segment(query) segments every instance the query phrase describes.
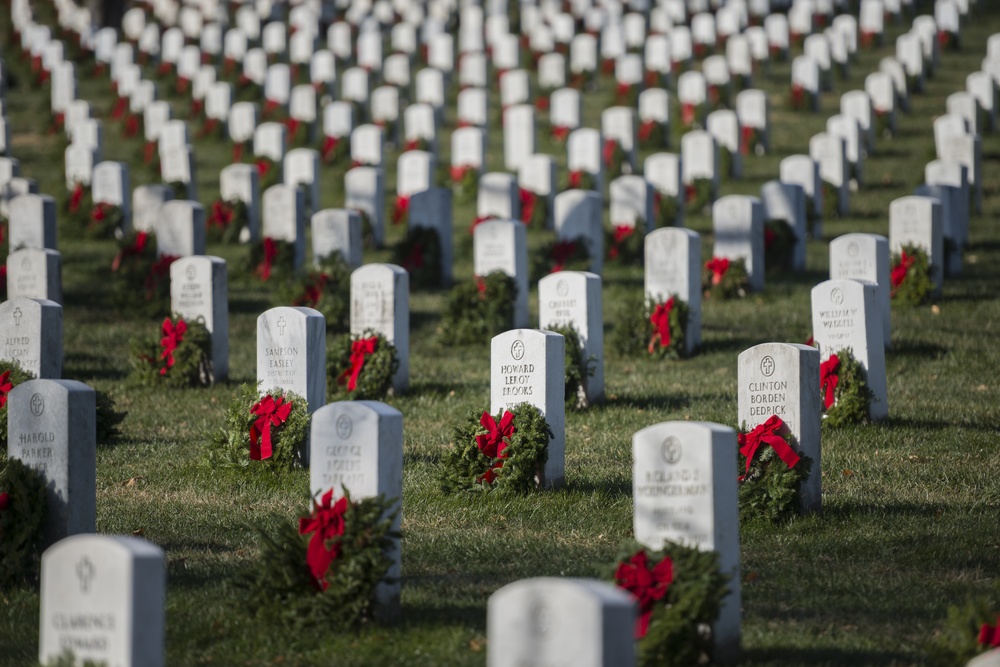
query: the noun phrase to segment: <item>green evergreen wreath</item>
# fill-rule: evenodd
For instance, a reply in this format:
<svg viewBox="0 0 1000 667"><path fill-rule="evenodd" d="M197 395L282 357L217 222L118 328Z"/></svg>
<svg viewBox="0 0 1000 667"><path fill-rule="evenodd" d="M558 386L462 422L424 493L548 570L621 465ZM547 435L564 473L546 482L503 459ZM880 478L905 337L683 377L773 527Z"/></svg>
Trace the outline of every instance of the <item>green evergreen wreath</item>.
<svg viewBox="0 0 1000 667"><path fill-rule="evenodd" d="M707 262L703 271L702 284L705 298L728 299L745 297L749 291L749 279L746 268L745 262L742 258L734 260L728 260L724 258L714 258ZM719 274L713 267L717 261L728 262L726 270Z"/></svg>
<svg viewBox="0 0 1000 667"><path fill-rule="evenodd" d="M678 359L687 357L686 342L686 329L689 316L689 305L675 294L662 301L656 301L632 295L621 301L612 331L613 348L619 350L623 355ZM666 346L660 346L657 328L651 320L651 316L656 310L656 306L673 299L673 303L669 315L670 343Z"/></svg>
<svg viewBox="0 0 1000 667"><path fill-rule="evenodd" d="M109 239L115 237L115 232L121 229L124 218L123 207L104 202L97 202L90 209L83 235L92 239Z"/></svg>
<svg viewBox="0 0 1000 667"><path fill-rule="evenodd" d="M657 228L662 227L671 227L677 225L677 219L680 208L677 197L657 191L654 195L655 199L655 223Z"/></svg>
<svg viewBox="0 0 1000 667"><path fill-rule="evenodd" d="M432 228L421 226L415 226L411 224L408 228L407 234L394 249L393 262L408 271L411 289L422 289L437 288L441 286L442 265L441 246L438 231Z"/></svg>
<svg viewBox="0 0 1000 667"><path fill-rule="evenodd" d="M568 171L568 178L566 187L562 190L580 189L583 190L595 190L595 184L596 178L594 174L584 170Z"/></svg>
<svg viewBox="0 0 1000 667"><path fill-rule="evenodd" d="M172 181L165 184L170 190L172 192L174 200L189 200L189 192L190 184L182 181L176 180L177 181Z"/></svg>
<svg viewBox="0 0 1000 667"><path fill-rule="evenodd" d="M203 319L186 320L176 316L164 320L155 339L150 341L132 341L132 374L142 384L148 386L165 385L169 387L206 386L212 383L212 341ZM165 342L172 338L171 333L182 329L181 339L167 356Z"/></svg>
<svg viewBox="0 0 1000 667"><path fill-rule="evenodd" d="M15 387L24 382L35 379L34 373L24 370L16 360L10 360L2 359L0 363L0 462L7 458L8 424L8 416L7 403L9 392Z"/></svg>
<svg viewBox="0 0 1000 667"><path fill-rule="evenodd" d="M839 188L824 179L821 184L822 192L822 219L830 220L836 217L840 218L838 209L839 205Z"/></svg>
<svg viewBox="0 0 1000 667"><path fill-rule="evenodd" d="M768 272L784 272L791 268L795 242L795 235L789 223L784 220L776 219L770 219L765 222L764 228L765 248L765 267Z"/></svg>
<svg viewBox="0 0 1000 667"><path fill-rule="evenodd" d="M549 209L548 195L535 193L525 188L521 188L521 219L531 230L545 230L547 226ZM528 196L533 200L529 217L525 220L525 209ZM529 195L525 195L526 191Z"/></svg>
<svg viewBox="0 0 1000 667"><path fill-rule="evenodd" d="M455 198L458 203L468 203L475 202L478 192L478 184L479 172L477 168L472 166L466 166L464 167L452 167L452 186L455 194ZM455 180L455 178L461 171L461 178Z"/></svg>
<svg viewBox="0 0 1000 667"><path fill-rule="evenodd" d="M399 365L395 346L387 341L385 336L367 328L361 335L342 334L333 339L328 346L326 363L327 391L330 401L345 400L382 400L391 393L392 381ZM353 350L356 343L371 338L375 339L374 351L364 355L354 388L350 389L350 379L355 357Z"/></svg>
<svg viewBox="0 0 1000 667"><path fill-rule="evenodd" d="M865 370L849 348L844 348L833 353L839 358L838 380L834 393L835 401L833 406L825 410L824 427L837 428L846 425L863 423L869 419L871 403L874 399L874 395L867 383Z"/></svg>
<svg viewBox="0 0 1000 667"><path fill-rule="evenodd" d="M63 214L59 232L61 237L77 239L85 238L88 233L88 228L91 221L91 215L95 207L92 201L90 188L78 182L73 190L67 192L61 203L61 207Z"/></svg>
<svg viewBox="0 0 1000 667"><path fill-rule="evenodd" d="M262 395L258 389L259 383L244 383L225 413L223 426L207 434L208 446L205 459L210 467L217 468L252 470L262 475L271 475L276 467L290 468L294 464L301 461L308 438L309 414L306 399L297 394L275 388ZM259 418L252 411L255 405L268 396L275 400L283 398L285 403L291 403L292 408L283 424L271 426L270 435L273 453L271 457L260 461L251 460L249 451L251 428Z"/></svg>
<svg viewBox="0 0 1000 667"><path fill-rule="evenodd" d="M609 261L616 261L627 266L644 263L645 250L645 222L641 217L637 217L633 226L616 224L611 229L605 228L605 245L607 249L607 257Z"/></svg>
<svg viewBox="0 0 1000 667"><path fill-rule="evenodd" d="M602 161L607 173L607 181L609 182L623 175L623 165L627 159L627 154L621 145L616 140L606 139L604 149L602 152ZM614 145L609 148L612 143Z"/></svg>
<svg viewBox="0 0 1000 667"><path fill-rule="evenodd" d="M648 607L639 609L640 616L637 626L637 636L644 617L647 622L645 634L638 638L637 664L643 667L688 667L711 662L712 643L711 626L718 617L723 599L728 593L728 577L721 572L718 553L714 551L704 551L667 541L661 550L653 551L634 541L630 540L621 547L612 577L613 583L636 596L635 588L643 586L645 577L630 575L630 569L638 565L637 570L647 569L642 564L657 566L669 559L669 577L660 577L660 582L667 589L656 592L663 596L658 599L647 594Z"/></svg>
<svg viewBox="0 0 1000 667"><path fill-rule="evenodd" d="M48 507L46 495L46 482L41 475L18 459L8 459L0 473L0 591L33 582L38 578L41 552L41 545Z"/></svg>
<svg viewBox="0 0 1000 667"><path fill-rule="evenodd" d="M499 413L494 417L483 411L472 411L467 419L454 428L453 441L442 462L440 481L442 490L448 494L471 490L507 492L524 494L544 487L544 467L548 457L547 445L553 436L550 429L538 408L528 403L521 403ZM496 456L489 456L482 451L477 442L477 436L487 436L490 432L482 423L491 420L500 428L507 411L513 416L513 433L504 435L502 444L495 442Z"/></svg>
<svg viewBox="0 0 1000 667"><path fill-rule="evenodd" d="M712 203L712 183L711 179L703 178L695 178L692 183L685 185L686 210L695 213L700 213Z"/></svg>
<svg viewBox="0 0 1000 667"><path fill-rule="evenodd" d="M305 515L296 523L282 522L272 534L259 529L260 556L237 580L237 586L246 593L245 604L256 618L293 629L350 630L372 620L376 612L378 584L388 581L387 574L393 562L388 554L400 535L392 530L396 501L380 496L354 501L345 493L347 502L339 532L325 541L325 548L337 551L320 584L307 564L311 536L299 533L304 522L308 522L313 515Z"/></svg>
<svg viewBox="0 0 1000 667"><path fill-rule="evenodd" d="M595 372L595 358L584 356L579 332L571 323L562 326L548 325L547 330L564 336L565 352L564 356L565 378L565 387L564 396L567 408L574 410L581 410L589 408L589 398L586 392L586 378L593 376Z"/></svg>
<svg viewBox="0 0 1000 667"><path fill-rule="evenodd" d="M463 345L488 342L496 335L513 328L513 316L517 289L512 277L500 271L494 271L484 277L476 277L472 280L461 282L454 287L448 296L442 318L442 331L449 343Z"/></svg>
<svg viewBox="0 0 1000 667"><path fill-rule="evenodd" d="M905 244L901 253L892 253L890 274L891 282L891 296L894 302L908 306L915 306L927 303L935 289L932 271L927 253L922 247L911 244Z"/></svg>
<svg viewBox="0 0 1000 667"><path fill-rule="evenodd" d="M941 631L932 633L925 646L927 660L926 664L930 667L952 667L966 664L978 655L990 650L994 650L999 646L997 628L1000 623L1000 586L994 580L993 589L990 593L967 599L963 606L951 605L948 609L947 618Z"/></svg>
<svg viewBox="0 0 1000 667"><path fill-rule="evenodd" d="M270 187L279 183L279 169L277 163L269 157L254 157L253 162L258 170L260 186L260 192L264 192Z"/></svg>
<svg viewBox="0 0 1000 667"><path fill-rule="evenodd" d="M265 282L273 280L279 284L291 282L295 275L295 250L294 243L265 237L258 242L250 245L248 257L244 266L244 270Z"/></svg>
<svg viewBox="0 0 1000 667"><path fill-rule="evenodd" d="M279 286L275 293L274 306L284 306L308 307L319 311L325 317L327 334L348 332L350 323L350 281L351 269L338 251L334 251L321 260L319 267L305 275L298 275L286 278Z"/></svg>
<svg viewBox="0 0 1000 667"><path fill-rule="evenodd" d="M532 266L529 273L536 280L549 274L561 271L587 271L590 266L590 257L586 242L581 238L567 239L556 239L546 244L535 253L531 255Z"/></svg>
<svg viewBox="0 0 1000 667"><path fill-rule="evenodd" d="M225 201L220 198L212 203L207 213L206 228L206 238L209 242L231 244L236 243L240 240L241 232L249 226L249 212L246 203L238 198Z"/></svg>
<svg viewBox="0 0 1000 667"><path fill-rule="evenodd" d="M137 313L149 318L163 317L169 314L170 290L170 266L178 257L166 255L157 257L155 237L150 233L138 231L118 241L119 249L112 264L112 271L115 275L112 297L117 308L122 311Z"/></svg>
<svg viewBox="0 0 1000 667"><path fill-rule="evenodd" d="M720 145L718 147L719 160L718 165L718 172L722 178L729 179L732 173L732 163L733 159L731 151L727 147Z"/></svg>
<svg viewBox="0 0 1000 667"><path fill-rule="evenodd" d="M797 516L801 513L800 489L809 476L813 460L802 455L791 469L781 459L773 448L762 444L753 457L748 472L746 458L737 448L738 469L741 474L738 490L738 500L741 526L753 522L777 524ZM778 435L791 447L794 438L786 426ZM740 434L746 434L749 430L744 422L740 429Z"/></svg>

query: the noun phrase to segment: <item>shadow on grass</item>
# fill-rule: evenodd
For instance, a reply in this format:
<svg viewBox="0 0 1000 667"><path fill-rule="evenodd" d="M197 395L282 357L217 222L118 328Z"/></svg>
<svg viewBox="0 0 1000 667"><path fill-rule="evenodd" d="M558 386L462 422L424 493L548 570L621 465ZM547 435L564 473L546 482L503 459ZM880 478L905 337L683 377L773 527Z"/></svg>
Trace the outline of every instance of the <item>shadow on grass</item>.
<svg viewBox="0 0 1000 667"><path fill-rule="evenodd" d="M565 489L567 493L576 493L591 494L600 493L606 496L613 497L631 497L633 492L632 480L623 480L596 482L598 481L572 481L567 482Z"/></svg>
<svg viewBox="0 0 1000 667"><path fill-rule="evenodd" d="M717 339L702 339L698 354L705 355L709 355L719 352L741 352L765 340L752 339L744 337L733 337L735 338Z"/></svg>
<svg viewBox="0 0 1000 667"><path fill-rule="evenodd" d="M950 352L949 349L937 344L924 341L904 340L900 341L894 340L891 353L895 356L918 356L924 358L940 359Z"/></svg>
<svg viewBox="0 0 1000 667"><path fill-rule="evenodd" d="M260 314L272 306L267 299L247 298L234 298L229 300L229 313L243 313Z"/></svg>
<svg viewBox="0 0 1000 667"><path fill-rule="evenodd" d="M68 378L75 378L122 380L129 375L127 371L117 368L110 364L108 357L82 353L68 353L64 361L64 376Z"/></svg>
<svg viewBox="0 0 1000 667"><path fill-rule="evenodd" d="M401 606L401 626L411 628L427 627L432 628L445 624L450 625L454 624L465 627L486 628L486 609L484 604L463 604L455 603L439 606L420 604L413 605L404 603ZM415 585L415 579L429 580L422 583L435 586L430 580L450 581L450 577L437 576L433 577L403 577L403 587Z"/></svg>
<svg viewBox="0 0 1000 667"><path fill-rule="evenodd" d="M646 410L660 410L673 411L690 406L690 397L677 395L649 394L638 396L627 394L606 398L603 404L604 408L634 408Z"/></svg>
<svg viewBox="0 0 1000 667"><path fill-rule="evenodd" d="M755 664L770 663L805 665L851 665L856 666L867 665L906 664L913 661L913 656L891 651L854 650L829 647L801 648L774 647L770 649L751 649L743 652L743 662Z"/></svg>

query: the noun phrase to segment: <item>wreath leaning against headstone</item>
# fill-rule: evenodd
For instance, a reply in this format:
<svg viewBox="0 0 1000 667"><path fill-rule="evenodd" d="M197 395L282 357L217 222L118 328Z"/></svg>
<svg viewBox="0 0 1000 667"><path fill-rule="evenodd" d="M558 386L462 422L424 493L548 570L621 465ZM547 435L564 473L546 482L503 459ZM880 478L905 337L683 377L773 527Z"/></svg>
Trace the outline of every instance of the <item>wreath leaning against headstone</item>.
<svg viewBox="0 0 1000 667"><path fill-rule="evenodd" d="M352 335L346 334L336 337L329 346L327 356L327 391L332 400L382 400L391 393L393 378L399 365L395 346L388 342L384 336L370 329L366 329L361 335Z"/></svg>
<svg viewBox="0 0 1000 667"><path fill-rule="evenodd" d="M259 392L259 383L246 383L241 386L237 395L225 412L223 426L210 434L206 458L210 466L233 469L254 470L263 475L271 475L276 467L291 467L302 459L308 436L309 414L306 400L297 394L276 388L264 393Z"/></svg>

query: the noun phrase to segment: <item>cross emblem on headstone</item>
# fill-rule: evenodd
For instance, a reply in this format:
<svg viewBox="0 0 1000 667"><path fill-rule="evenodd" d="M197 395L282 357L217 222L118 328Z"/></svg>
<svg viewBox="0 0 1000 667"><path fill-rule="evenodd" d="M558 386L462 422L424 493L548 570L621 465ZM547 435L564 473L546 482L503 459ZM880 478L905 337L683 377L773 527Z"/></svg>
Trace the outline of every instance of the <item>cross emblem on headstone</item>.
<svg viewBox="0 0 1000 667"><path fill-rule="evenodd" d="M761 362L761 370L764 375L768 377L772 375L774 371L775 365L773 358L769 356L765 356Z"/></svg>
<svg viewBox="0 0 1000 667"><path fill-rule="evenodd" d="M76 569L76 573L79 580L82 593L89 593L90 584L95 574L95 568L88 556L84 556L77 565Z"/></svg>
<svg viewBox="0 0 1000 667"><path fill-rule="evenodd" d="M20 308L16 307L12 314L15 324L15 326L19 326L20 320L23 314Z"/></svg>
<svg viewBox="0 0 1000 667"><path fill-rule="evenodd" d="M283 316L280 316L276 323L279 333L279 335L283 336L285 331L286 325L286 321Z"/></svg>

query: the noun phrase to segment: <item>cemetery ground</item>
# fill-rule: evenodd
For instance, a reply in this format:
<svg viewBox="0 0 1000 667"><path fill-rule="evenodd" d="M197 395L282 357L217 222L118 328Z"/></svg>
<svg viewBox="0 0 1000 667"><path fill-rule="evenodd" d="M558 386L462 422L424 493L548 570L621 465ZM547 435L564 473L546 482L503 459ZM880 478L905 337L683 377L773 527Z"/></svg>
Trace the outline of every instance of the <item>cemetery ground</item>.
<svg viewBox="0 0 1000 667"><path fill-rule="evenodd" d="M493 591L517 579L538 576L609 577L619 545L632 534L631 436L645 426L668 420L702 420L737 426L737 355L749 346L770 341L804 342L811 334L809 288L828 277L828 239L853 231L887 234L889 203L923 182L923 165L933 157L932 119L945 111L945 96L964 87L965 75L979 68L988 35L1000 30L1000 3L981 2L962 31L963 51L947 53L891 139L881 137L866 167L867 185L853 195L849 217L824 221L825 240L809 242L806 274L768 275L766 291L743 300L704 303L702 353L680 362L621 357L606 335L607 403L567 415L565 488L519 497L486 494L442 495L436 477L453 425L489 405L489 340L467 347L454 347L439 324L446 291L415 291L411 296L411 391L387 401L404 413L404 458L402 619L396 624L338 633L319 625L296 631L263 625L245 612L234 580L258 558L256 531L293 520L307 508L308 471L296 469L261 484L208 468L203 462L208 431L221 427L223 412L243 382L254 382L256 317L272 304L269 286L241 270L246 248L210 244L209 253L226 258L230 267L230 382L207 389L171 390L141 387L128 381L130 340L155 336L159 323L115 311L109 288L115 245L107 241L62 241L66 377L108 392L128 414L118 438L97 444L97 528L100 533L141 535L165 549L167 562L167 665L477 665L486 661L486 599ZM983 137L984 212L973 219L963 275L949 279L934 306L892 309L892 348L886 352L890 419L823 433L823 513L782 524L741 526L744 665L918 664L926 642L946 619L948 606L996 590L1000 568L1000 300L1000 137ZM776 61L754 81L772 95L772 153L744 159L744 180L723 182L723 194L758 194L761 184L777 176L781 157L807 151L809 136L822 130L841 93L858 87L890 48L903 26L889 26L884 48L861 52L849 78L822 96L821 114L793 113L788 106L789 64ZM49 91L32 84L28 66L12 48L2 54L14 78L5 105L23 175L38 180L41 192L64 195L62 139L47 132ZM0 597L0 665L36 664L39 593L33 582ZM106 77L92 82L81 70L79 92L105 121L105 158L130 162L132 187L159 179L141 164L141 139L119 138L121 126L109 120L113 100ZM605 329L620 321L620 303L642 290L642 267L608 263L604 275ZM231 157L228 143L196 140L198 190L205 205L217 197L219 171ZM456 280L471 276L471 204L455 204ZM584 125L598 127L600 111L613 104L614 82L602 76L598 90L585 95ZM344 164L322 168L321 207L342 206ZM702 234L705 254L711 250L711 219L704 211L688 211L687 225ZM488 167L501 168L499 114L493 113ZM538 150L565 160L565 147L550 140L541 123ZM161 85L160 92L183 118L188 104ZM387 250L365 251L365 261L391 261ZM404 227L388 225L388 246L403 238ZM537 250L547 237L532 231L528 247ZM447 165L448 141L439 139L439 163ZM395 169L388 168L386 193L394 193Z"/></svg>

